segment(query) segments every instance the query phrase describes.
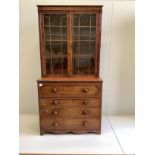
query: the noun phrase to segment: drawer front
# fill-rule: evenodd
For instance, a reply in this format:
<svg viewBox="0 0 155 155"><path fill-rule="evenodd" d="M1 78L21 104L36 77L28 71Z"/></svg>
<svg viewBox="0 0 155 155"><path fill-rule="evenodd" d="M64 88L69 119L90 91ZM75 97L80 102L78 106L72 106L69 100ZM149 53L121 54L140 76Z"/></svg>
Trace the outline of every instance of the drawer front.
<svg viewBox="0 0 155 155"><path fill-rule="evenodd" d="M54 84L40 84L39 82L39 87L40 97L58 97L56 96L62 97L66 96L73 97L77 97L75 96L80 97L78 96L87 97L93 97L93 96L95 97L100 96L100 85L98 84L91 84L93 83L89 84L90 83L86 84L65 84L59 85L52 83Z"/></svg>
<svg viewBox="0 0 155 155"><path fill-rule="evenodd" d="M76 129L82 129L80 130L90 129L95 130L100 128L100 121L97 119L42 119L41 122L41 128L46 131L59 130L57 129L66 130L71 130L69 131Z"/></svg>
<svg viewBox="0 0 155 155"><path fill-rule="evenodd" d="M41 109L40 111L42 119L43 118L61 118L59 117L64 118L92 118L99 117L100 113L100 109L98 108L72 108L68 107L70 108L61 108L45 109Z"/></svg>
<svg viewBox="0 0 155 155"><path fill-rule="evenodd" d="M78 106L83 107L100 107L100 99L98 98L90 98L74 99L67 99L51 98L41 98L40 101L40 108L61 108L66 107L64 108L69 107L80 107Z"/></svg>

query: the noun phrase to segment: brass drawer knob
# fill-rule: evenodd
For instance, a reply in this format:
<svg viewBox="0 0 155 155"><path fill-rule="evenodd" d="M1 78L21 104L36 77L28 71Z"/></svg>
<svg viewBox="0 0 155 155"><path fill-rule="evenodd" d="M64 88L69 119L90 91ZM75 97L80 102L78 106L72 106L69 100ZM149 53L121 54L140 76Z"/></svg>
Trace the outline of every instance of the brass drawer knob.
<svg viewBox="0 0 155 155"><path fill-rule="evenodd" d="M58 89L54 88L51 90L55 93L58 91L56 90Z"/></svg>
<svg viewBox="0 0 155 155"><path fill-rule="evenodd" d="M83 126L87 126L88 124L87 120L86 122L85 120L82 124Z"/></svg>
<svg viewBox="0 0 155 155"><path fill-rule="evenodd" d="M88 100L84 100L83 103L85 105L89 104L88 103Z"/></svg>
<svg viewBox="0 0 155 155"><path fill-rule="evenodd" d="M86 88L82 91L86 93L90 90L87 88Z"/></svg>
<svg viewBox="0 0 155 155"><path fill-rule="evenodd" d="M58 122L53 122L53 126L56 127L58 126Z"/></svg>
<svg viewBox="0 0 155 155"><path fill-rule="evenodd" d="M55 115L59 114L58 113L58 111L54 110L53 113Z"/></svg>
<svg viewBox="0 0 155 155"><path fill-rule="evenodd" d="M54 100L53 103L54 105L58 105L60 103L58 101Z"/></svg>
<svg viewBox="0 0 155 155"><path fill-rule="evenodd" d="M83 115L87 115L88 113L87 109L86 111L85 109L82 113Z"/></svg>

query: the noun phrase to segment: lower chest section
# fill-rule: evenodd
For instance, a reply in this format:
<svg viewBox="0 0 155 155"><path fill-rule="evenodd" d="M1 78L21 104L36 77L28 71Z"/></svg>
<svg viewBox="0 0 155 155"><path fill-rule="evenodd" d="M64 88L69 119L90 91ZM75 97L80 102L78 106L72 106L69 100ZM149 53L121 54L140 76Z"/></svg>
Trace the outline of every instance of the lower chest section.
<svg viewBox="0 0 155 155"><path fill-rule="evenodd" d="M40 121L40 132L41 134L48 133L83 133L87 133L91 132L100 133L101 131L101 117L102 89L102 83L100 82L53 82L39 81L38 84L39 107Z"/></svg>

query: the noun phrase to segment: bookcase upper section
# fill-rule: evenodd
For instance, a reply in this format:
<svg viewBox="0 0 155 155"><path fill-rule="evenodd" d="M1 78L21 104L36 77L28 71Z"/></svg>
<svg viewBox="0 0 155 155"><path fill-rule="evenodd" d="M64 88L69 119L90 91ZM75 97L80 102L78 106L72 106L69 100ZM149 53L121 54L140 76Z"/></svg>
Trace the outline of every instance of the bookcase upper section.
<svg viewBox="0 0 155 155"><path fill-rule="evenodd" d="M40 47L41 67L42 77L71 77L78 76L87 77L99 77L99 66L100 48L101 26L102 6L45 6L39 5L38 8L39 25L40 41Z"/></svg>

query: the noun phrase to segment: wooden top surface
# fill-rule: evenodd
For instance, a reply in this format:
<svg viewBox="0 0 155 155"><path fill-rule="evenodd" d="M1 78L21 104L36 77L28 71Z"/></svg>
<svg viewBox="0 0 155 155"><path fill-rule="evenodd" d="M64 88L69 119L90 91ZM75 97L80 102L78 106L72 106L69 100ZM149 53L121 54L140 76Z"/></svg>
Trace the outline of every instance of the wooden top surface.
<svg viewBox="0 0 155 155"><path fill-rule="evenodd" d="M37 7L103 7L103 5L37 5Z"/></svg>
<svg viewBox="0 0 155 155"><path fill-rule="evenodd" d="M41 82L46 81L71 81L69 82L76 81L86 81L84 82L89 81L87 82L96 81L102 81L102 79L97 77L88 77L90 78L86 77L71 77L73 78L65 77L43 77L37 80L38 81L43 81Z"/></svg>
<svg viewBox="0 0 155 155"><path fill-rule="evenodd" d="M37 5L39 11L48 11L46 10L51 11L61 11L59 10L68 11L101 11L103 6L104 5L81 5L83 6L77 5Z"/></svg>

